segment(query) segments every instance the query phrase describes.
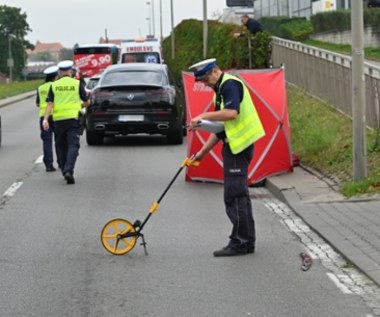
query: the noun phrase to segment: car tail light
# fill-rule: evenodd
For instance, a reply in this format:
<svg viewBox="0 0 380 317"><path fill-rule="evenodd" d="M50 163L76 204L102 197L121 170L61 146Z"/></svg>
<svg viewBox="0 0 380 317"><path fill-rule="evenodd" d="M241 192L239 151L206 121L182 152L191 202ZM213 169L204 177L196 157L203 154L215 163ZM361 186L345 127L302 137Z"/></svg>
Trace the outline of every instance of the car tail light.
<svg viewBox="0 0 380 317"><path fill-rule="evenodd" d="M100 90L96 90L92 92L92 96L95 97L109 97L114 95L114 91L108 91Z"/></svg>
<svg viewBox="0 0 380 317"><path fill-rule="evenodd" d="M175 95L174 91L170 89L162 88L164 89L150 90L149 90L145 93L149 96L150 96L155 99L159 99L161 101L166 102L172 104L174 103L174 99Z"/></svg>

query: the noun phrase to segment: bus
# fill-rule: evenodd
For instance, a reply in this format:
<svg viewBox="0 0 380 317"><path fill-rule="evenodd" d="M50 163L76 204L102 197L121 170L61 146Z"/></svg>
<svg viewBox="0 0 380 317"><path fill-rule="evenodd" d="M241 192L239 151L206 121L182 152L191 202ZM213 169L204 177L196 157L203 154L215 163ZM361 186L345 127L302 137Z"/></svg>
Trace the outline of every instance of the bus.
<svg viewBox="0 0 380 317"><path fill-rule="evenodd" d="M110 65L118 63L119 53L119 47L115 44L105 43L103 44L88 44L74 47L73 52L73 59L74 65L84 77L88 77L89 78L93 76L101 73L106 68Z"/></svg>

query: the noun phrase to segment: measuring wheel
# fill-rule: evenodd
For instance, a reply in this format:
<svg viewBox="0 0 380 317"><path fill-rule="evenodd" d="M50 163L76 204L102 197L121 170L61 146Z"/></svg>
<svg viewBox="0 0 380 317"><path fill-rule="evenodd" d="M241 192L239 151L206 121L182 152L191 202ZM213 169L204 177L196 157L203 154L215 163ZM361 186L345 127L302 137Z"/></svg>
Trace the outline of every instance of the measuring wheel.
<svg viewBox="0 0 380 317"><path fill-rule="evenodd" d="M101 240L102 244L107 251L115 255L123 255L127 253L132 250L136 243L139 234L137 233L133 224L126 220L122 219L113 219L106 223L101 232Z"/></svg>

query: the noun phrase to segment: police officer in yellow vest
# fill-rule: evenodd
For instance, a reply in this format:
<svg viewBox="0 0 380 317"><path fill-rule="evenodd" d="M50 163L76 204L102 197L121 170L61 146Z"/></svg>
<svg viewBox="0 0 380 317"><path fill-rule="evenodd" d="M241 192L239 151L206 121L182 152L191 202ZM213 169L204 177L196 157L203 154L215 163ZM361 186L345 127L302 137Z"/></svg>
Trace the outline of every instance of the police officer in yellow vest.
<svg viewBox="0 0 380 317"><path fill-rule="evenodd" d="M44 70L45 78L45 83L39 86L37 90L36 104L39 109L39 114L40 136L43 143L43 161L47 172L57 171L53 164L53 138L55 135L53 120L51 114L48 118L49 126L49 130L44 130L42 123L44 118L45 112L47 105L47 101L46 101L49 90L51 86L52 82L56 80L58 76L58 72L59 68L56 66L51 66Z"/></svg>
<svg viewBox="0 0 380 317"><path fill-rule="evenodd" d="M43 122L43 126L45 130L49 129L49 124L48 119L51 112L52 111L56 134L56 148L61 171L68 185L69 184L75 184L74 173L75 164L79 153L80 143L80 130L79 113L83 107L88 107L90 102L83 86L80 81L71 77L73 64L70 60L59 62L60 78L52 84L47 97L48 102Z"/></svg>
<svg viewBox="0 0 380 317"><path fill-rule="evenodd" d="M207 141L197 153L193 155L193 160L201 160L218 142L223 141L222 153L224 176L224 201L227 215L232 223L232 229L227 246L213 252L214 256L233 256L254 253L256 240L255 225L247 183L249 165L253 157L254 143L266 134L265 132L250 95L248 89L240 79L227 73L222 72L216 64L216 60L212 58L196 63L188 68L194 73L195 81L201 81L215 91L214 99L215 111L202 113L190 120L190 129L196 129L200 120L219 121L224 122L224 131L215 134L211 133Z"/></svg>

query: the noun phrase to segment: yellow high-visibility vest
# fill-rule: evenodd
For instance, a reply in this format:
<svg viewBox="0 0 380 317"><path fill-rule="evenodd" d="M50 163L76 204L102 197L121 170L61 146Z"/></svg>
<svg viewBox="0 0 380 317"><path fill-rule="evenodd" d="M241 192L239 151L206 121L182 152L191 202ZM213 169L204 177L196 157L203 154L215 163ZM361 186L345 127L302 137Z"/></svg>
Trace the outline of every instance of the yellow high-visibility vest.
<svg viewBox="0 0 380 317"><path fill-rule="evenodd" d="M73 78L65 76L52 83L52 87L54 95L54 102L53 121L57 121L69 119L78 119L81 108L81 101L79 93L80 81Z"/></svg>
<svg viewBox="0 0 380 317"><path fill-rule="evenodd" d="M224 73L222 81L219 88L220 90L225 81L231 79L239 81L243 87L243 99L240 105L240 110L236 119L224 121L225 131L232 154L238 154L256 141L265 136L265 131L256 109L252 100L248 89L244 83L238 78L229 74ZM224 108L224 100L221 98L220 110ZM215 101L215 95L214 97L214 103Z"/></svg>
<svg viewBox="0 0 380 317"><path fill-rule="evenodd" d="M46 99L48 95L49 90L52 84L52 82L46 82L38 87L39 103L39 115L40 117L44 117L45 112L47 104Z"/></svg>

